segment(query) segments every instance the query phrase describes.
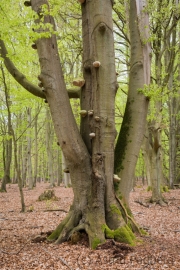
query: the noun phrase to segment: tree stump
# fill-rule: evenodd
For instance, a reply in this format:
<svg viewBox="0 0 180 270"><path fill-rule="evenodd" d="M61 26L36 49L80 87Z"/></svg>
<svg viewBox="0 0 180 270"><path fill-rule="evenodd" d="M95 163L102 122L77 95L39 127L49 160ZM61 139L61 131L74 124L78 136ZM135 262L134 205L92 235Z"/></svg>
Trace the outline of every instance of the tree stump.
<svg viewBox="0 0 180 270"><path fill-rule="evenodd" d="M55 195L54 190L46 190L38 197L38 201L49 200L58 200L58 199Z"/></svg>

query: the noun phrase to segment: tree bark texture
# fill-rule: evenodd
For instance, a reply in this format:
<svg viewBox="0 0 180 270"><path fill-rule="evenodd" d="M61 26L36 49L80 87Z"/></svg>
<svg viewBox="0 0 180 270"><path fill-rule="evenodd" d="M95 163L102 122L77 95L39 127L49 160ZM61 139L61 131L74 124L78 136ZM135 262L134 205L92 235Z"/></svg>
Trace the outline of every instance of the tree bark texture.
<svg viewBox="0 0 180 270"><path fill-rule="evenodd" d="M71 185L71 180L69 171L68 167L66 163L66 161L62 152L62 164L63 178L63 182L65 186L66 187L70 187Z"/></svg>

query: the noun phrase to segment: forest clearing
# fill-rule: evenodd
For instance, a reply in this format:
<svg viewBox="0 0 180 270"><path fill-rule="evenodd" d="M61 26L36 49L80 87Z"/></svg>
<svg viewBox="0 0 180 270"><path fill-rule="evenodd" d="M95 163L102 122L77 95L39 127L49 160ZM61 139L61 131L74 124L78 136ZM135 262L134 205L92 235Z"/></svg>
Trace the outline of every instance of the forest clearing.
<svg viewBox="0 0 180 270"><path fill-rule="evenodd" d="M47 232L52 232L55 228L66 215L73 200L73 192L71 188L65 188L62 186L53 188L58 199L46 201L38 201L39 195L49 188L49 183L37 183L37 187L32 190L24 187L24 193L26 208L25 214L20 212L21 209L20 198L17 184L13 184L7 185L7 193L1 193L0 200L0 269L3 270L44 270L42 269L55 270L67 269L76 270L97 270L106 269L119 270L123 269L130 270L161 269L180 269L180 189L171 190L163 194L168 203L167 206L151 205L145 204L146 199L151 197L151 192L147 192L147 187L138 185L130 195L130 205L134 216L137 222L142 228L148 232L149 236L142 236L135 247L130 247L124 244L115 242L109 239L105 244L95 250L89 248L87 237L83 235L81 240L76 244L72 244L71 241L56 245L46 241ZM141 206L137 201L145 203Z"/></svg>

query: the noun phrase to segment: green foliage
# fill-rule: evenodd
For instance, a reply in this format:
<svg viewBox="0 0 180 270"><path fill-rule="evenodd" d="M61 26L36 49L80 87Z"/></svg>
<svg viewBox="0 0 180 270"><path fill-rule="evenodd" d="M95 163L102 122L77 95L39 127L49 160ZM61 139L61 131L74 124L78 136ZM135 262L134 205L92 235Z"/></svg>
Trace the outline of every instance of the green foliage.
<svg viewBox="0 0 180 270"><path fill-rule="evenodd" d="M158 85L153 83L153 84L148 85L144 85L144 87L143 88L138 90L138 92L142 94L151 100L157 100L158 98L160 99L162 98L161 94L162 96L162 87L158 86Z"/></svg>

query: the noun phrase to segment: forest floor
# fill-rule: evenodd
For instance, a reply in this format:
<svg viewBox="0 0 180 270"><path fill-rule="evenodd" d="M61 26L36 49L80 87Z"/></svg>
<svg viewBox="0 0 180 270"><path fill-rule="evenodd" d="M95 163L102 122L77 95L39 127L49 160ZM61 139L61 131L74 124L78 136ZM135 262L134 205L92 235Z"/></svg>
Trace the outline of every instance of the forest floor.
<svg viewBox="0 0 180 270"><path fill-rule="evenodd" d="M124 269L128 270L165 269L180 269L180 189L170 191L163 194L168 202L167 206L163 207L156 205L140 204L135 201L145 202L151 195L151 192L147 192L145 187L140 186L135 188L135 191L131 192L131 209L138 224L148 232L149 236L141 237L141 241L134 248L129 248L124 244L117 244L109 239L106 244L95 251L88 248L88 242L85 236L75 245L69 242L58 245L46 241L46 233L53 230L65 216L69 208L73 198L73 193L71 188L55 187L54 190L58 200L54 201L38 201L39 195L49 188L47 183L39 183L35 189L31 190L24 188L24 192L26 208L26 213L21 213L20 199L17 184L7 185L7 193L0 193L0 270L41 270L45 269L52 270L87 270L105 270Z"/></svg>

